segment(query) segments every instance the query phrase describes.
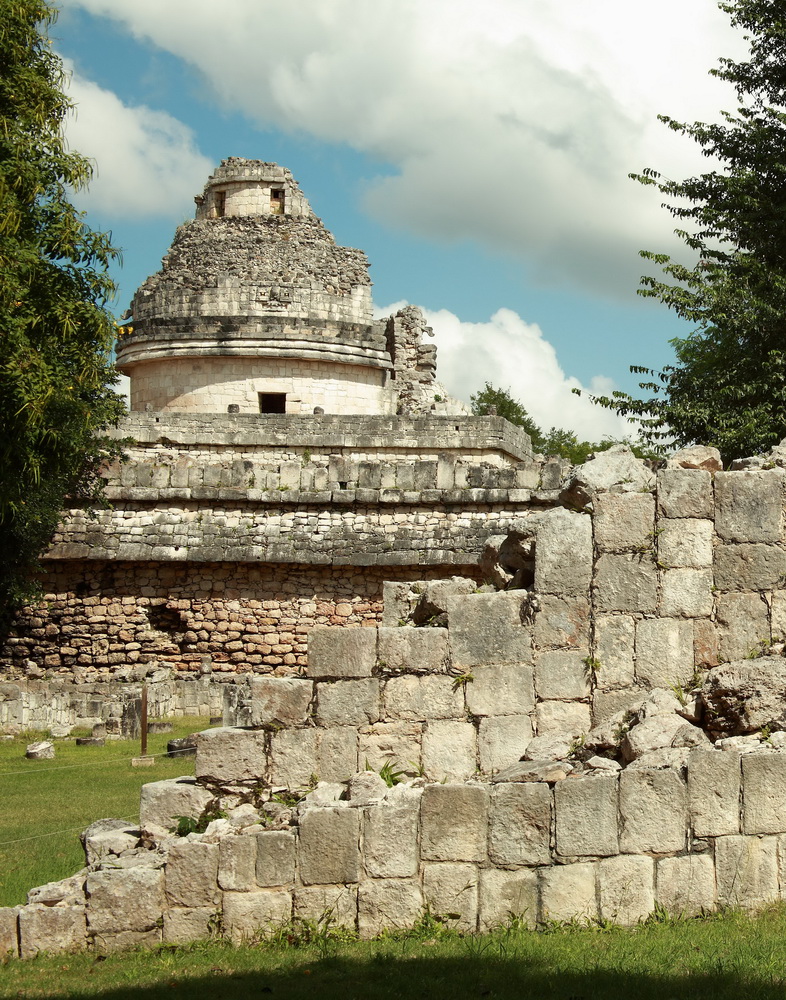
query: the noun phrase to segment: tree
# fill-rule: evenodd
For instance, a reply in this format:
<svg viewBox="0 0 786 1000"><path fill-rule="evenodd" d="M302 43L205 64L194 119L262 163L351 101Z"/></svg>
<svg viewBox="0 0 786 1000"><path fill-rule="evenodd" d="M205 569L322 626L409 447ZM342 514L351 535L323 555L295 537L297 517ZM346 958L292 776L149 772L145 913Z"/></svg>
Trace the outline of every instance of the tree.
<svg viewBox="0 0 786 1000"><path fill-rule="evenodd" d="M512 397L510 391L493 387L490 383L486 382L483 389L470 396L472 414L480 416L487 415L491 409L499 416L503 417L515 425L522 427L532 440L533 449L539 451L542 443L542 433L540 429L529 416L523 405Z"/></svg>
<svg viewBox="0 0 786 1000"><path fill-rule="evenodd" d="M61 128L71 105L61 90L64 76L61 60L51 51L47 31L57 14L46 0L0 0L0 237L0 422L3 426L0 459L0 619L31 594L30 575L56 527L65 496L78 495L89 501L99 496L101 483L98 471L108 449L96 432L121 416L125 404L111 388L116 379L110 358L116 324L106 306L115 291L106 268L117 255L106 234L91 231L68 199L68 190L84 187L92 171L87 160L67 149Z"/></svg>
<svg viewBox="0 0 786 1000"><path fill-rule="evenodd" d="M750 58L742 63L723 58L711 73L734 86L739 105L736 114L724 113L722 123L689 125L661 115L664 124L698 143L704 155L720 160L720 168L680 181L667 180L649 168L632 178L657 188L668 200L665 206L681 227L675 230L695 257L694 264L679 264L666 255L644 251L641 256L660 265L667 280L644 276L639 294L658 299L695 326L690 335L672 341L677 361L659 373L637 366L630 369L649 378L639 385L649 396L640 400L622 392L596 400L624 415L642 418L644 437L652 443L684 445L697 443L717 445L726 460L763 451L786 435L786 109L786 20L779 0L735 0L719 4L750 43Z"/></svg>

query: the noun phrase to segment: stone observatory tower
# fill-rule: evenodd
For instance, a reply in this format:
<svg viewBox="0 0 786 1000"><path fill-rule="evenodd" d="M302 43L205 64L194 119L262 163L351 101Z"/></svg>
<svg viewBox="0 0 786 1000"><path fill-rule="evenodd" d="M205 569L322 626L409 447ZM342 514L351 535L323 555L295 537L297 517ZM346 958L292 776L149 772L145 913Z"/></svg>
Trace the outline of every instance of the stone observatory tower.
<svg viewBox="0 0 786 1000"><path fill-rule="evenodd" d="M271 163L232 157L223 161L197 199L196 219L180 227L158 273L147 279L133 298L131 325L125 329L117 348L117 367L131 378L131 410L225 413L328 414L396 414L443 410L444 391L435 382L435 347L422 343L422 334L432 334L419 311L411 306L385 321L373 321L367 257L362 251L337 246L333 237L313 212L289 170Z"/></svg>

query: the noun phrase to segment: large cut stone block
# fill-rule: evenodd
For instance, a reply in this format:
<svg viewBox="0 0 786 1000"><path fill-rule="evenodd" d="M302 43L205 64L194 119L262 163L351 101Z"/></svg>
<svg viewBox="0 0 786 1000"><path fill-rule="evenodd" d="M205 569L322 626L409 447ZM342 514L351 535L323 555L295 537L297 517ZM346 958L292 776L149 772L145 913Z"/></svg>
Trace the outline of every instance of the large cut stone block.
<svg viewBox="0 0 786 1000"><path fill-rule="evenodd" d="M92 950L101 954L126 951L130 949L153 949L160 945L163 939L163 916L160 926L144 931L127 930L115 932L106 932L92 937Z"/></svg>
<svg viewBox="0 0 786 1000"><path fill-rule="evenodd" d="M538 875L536 870L526 870L510 871L494 869L487 869L480 872L479 903L479 931L484 932L510 923L513 918L523 921L526 926L532 929L536 926L538 918Z"/></svg>
<svg viewBox="0 0 786 1000"><path fill-rule="evenodd" d="M370 769L378 771L386 764L391 764L395 769L414 775L421 770L421 745L423 724L418 722L393 722L391 723L380 723L364 728L360 733L359 737L357 769Z"/></svg>
<svg viewBox="0 0 786 1000"><path fill-rule="evenodd" d="M292 901L290 893L279 890L260 890L253 892L226 892L223 897L223 924L224 932L234 944L253 942L260 939L276 925L285 923L292 918Z"/></svg>
<svg viewBox="0 0 786 1000"><path fill-rule="evenodd" d="M418 871L419 852L418 837L419 796L413 802L401 807L382 803L366 810L364 821L364 855L366 871L371 878L403 878L415 876Z"/></svg>
<svg viewBox="0 0 786 1000"><path fill-rule="evenodd" d="M619 855L607 858L598 864L598 884L601 919L624 925L634 924L645 919L653 910L655 905L654 882L654 862L652 858L643 856Z"/></svg>
<svg viewBox="0 0 786 1000"><path fill-rule="evenodd" d="M380 668L386 672L427 673L444 671L449 659L448 631L443 628L432 628L404 626L405 627L379 627L378 660Z"/></svg>
<svg viewBox="0 0 786 1000"><path fill-rule="evenodd" d="M781 535L784 470L778 468L770 470L723 472L717 473L715 479L715 526L720 537L727 541L748 542L774 542L779 540Z"/></svg>
<svg viewBox="0 0 786 1000"><path fill-rule="evenodd" d="M308 809L301 818L298 854L300 878L304 884L328 884L357 882L360 876L360 849L359 844L360 818L357 810L345 808Z"/></svg>
<svg viewBox="0 0 786 1000"><path fill-rule="evenodd" d="M533 640L537 648L563 647L587 647L589 640L590 605L586 597L560 597L542 594L539 598L539 609L535 616L533 626Z"/></svg>
<svg viewBox="0 0 786 1000"><path fill-rule="evenodd" d="M580 651L569 651L556 650L540 652L536 657L535 670L535 688L539 699L552 699L569 700L587 698L590 693L590 683L586 662L587 654Z"/></svg>
<svg viewBox="0 0 786 1000"><path fill-rule="evenodd" d="M701 915L714 909L716 900L715 869L711 854L693 855L663 858L657 862L656 886L656 902L671 915L689 917Z"/></svg>
<svg viewBox="0 0 786 1000"><path fill-rule="evenodd" d="M563 857L606 856L617 854L619 850L618 821L618 802L619 796L618 775L612 774L583 778L571 778L555 785L556 841L557 852Z"/></svg>
<svg viewBox="0 0 786 1000"><path fill-rule="evenodd" d="M308 920L316 923L329 921L334 925L355 929L357 920L357 889L353 887L337 886L310 886L296 889L294 897L294 915L303 920Z"/></svg>
<svg viewBox="0 0 786 1000"><path fill-rule="evenodd" d="M660 522L657 542L659 561L667 567L700 569L712 567L714 524L710 519L683 518L681 519L664 519Z"/></svg>
<svg viewBox="0 0 786 1000"><path fill-rule="evenodd" d="M740 834L740 754L734 751L723 751L698 748L691 753L688 762L688 792L690 807L691 824L695 837L711 837Z"/></svg>
<svg viewBox="0 0 786 1000"><path fill-rule="evenodd" d="M446 600L450 623L449 638L453 668L462 670L481 665L508 663L531 663L531 637L529 628L523 623L522 617L527 608L528 596L525 591L515 590L490 594L473 594L450 597Z"/></svg>
<svg viewBox="0 0 786 1000"><path fill-rule="evenodd" d="M541 917L544 921L577 921L588 922L598 920L598 909L596 895L596 863L583 862L569 865L554 866L542 870L540 889Z"/></svg>
<svg viewBox="0 0 786 1000"><path fill-rule="evenodd" d="M477 733L474 725L467 721L436 721L424 723L422 746L422 765L425 773L433 781L461 781L471 777L477 770Z"/></svg>
<svg viewBox="0 0 786 1000"><path fill-rule="evenodd" d="M377 629L365 628L315 626L308 633L308 673L310 677L324 679L330 678L334 679L371 676L376 662L377 644Z"/></svg>
<svg viewBox="0 0 786 1000"><path fill-rule="evenodd" d="M772 636L775 640L786 638L786 590L776 590L772 593L771 602Z"/></svg>
<svg viewBox="0 0 786 1000"><path fill-rule="evenodd" d="M177 841L170 849L167 862L165 882L167 898L170 904L185 907L200 907L213 905L219 900L218 880L219 845L185 841Z"/></svg>
<svg viewBox="0 0 786 1000"><path fill-rule="evenodd" d="M731 836L716 838L715 843L715 860L718 904L734 907L756 907L779 898L777 851L778 837Z"/></svg>
<svg viewBox="0 0 786 1000"><path fill-rule="evenodd" d="M317 721L320 726L357 726L377 722L380 718L380 693L379 682L375 677L362 679L318 683L316 687L317 691Z"/></svg>
<svg viewBox="0 0 786 1000"><path fill-rule="evenodd" d="M532 667L524 665L507 664L503 665L478 666L472 670L473 679L465 685L466 706L470 713L476 716L505 715L526 715L534 709L533 676Z"/></svg>
<svg viewBox="0 0 786 1000"><path fill-rule="evenodd" d="M595 500L593 520L595 544L599 552L620 552L628 550L640 551L653 545L654 533L655 499L650 493L605 493L597 496Z"/></svg>
<svg viewBox="0 0 786 1000"><path fill-rule="evenodd" d="M424 860L447 861L484 861L486 857L487 823L488 817L488 793L485 787L468 785L446 784L425 786L421 803L421 853Z"/></svg>
<svg viewBox="0 0 786 1000"><path fill-rule="evenodd" d="M551 511L538 528L536 542L535 590L540 594L563 596L586 597L591 583L593 553L592 522L589 516L559 508Z"/></svg>
<svg viewBox="0 0 786 1000"><path fill-rule="evenodd" d="M257 841L253 835L239 835L225 838L219 843L219 860L218 883L223 890L248 891L257 887L256 876L257 850Z"/></svg>
<svg viewBox="0 0 786 1000"><path fill-rule="evenodd" d="M529 715L506 716L482 718L478 730L478 753L480 768L483 774L492 774L516 762L521 758L532 735L532 723Z"/></svg>
<svg viewBox="0 0 786 1000"><path fill-rule="evenodd" d="M410 676L393 677L386 682L383 695L384 715L389 720L404 720L421 721L439 719L454 719L461 718L465 715L463 692L460 686L456 686L452 678L446 675Z"/></svg>
<svg viewBox="0 0 786 1000"><path fill-rule="evenodd" d="M632 617L624 615L597 615L595 623L595 640L596 646L595 657L600 664L597 676L597 682L603 689L625 687L634 683L634 649L635 623Z"/></svg>
<svg viewBox="0 0 786 1000"><path fill-rule="evenodd" d="M16 957L19 953L18 920L19 907L0 907L0 959L7 956Z"/></svg>
<svg viewBox="0 0 786 1000"><path fill-rule="evenodd" d="M659 510L668 518L711 518L714 513L714 500L711 474L707 471L674 468L661 470L657 478L657 497Z"/></svg>
<svg viewBox="0 0 786 1000"><path fill-rule="evenodd" d="M478 871L475 865L464 863L426 863L423 870L423 890L426 904L432 914L448 917L450 925L460 930L472 933L477 929L478 907Z"/></svg>
<svg viewBox="0 0 786 1000"><path fill-rule="evenodd" d="M491 798L489 837L489 858L495 865L529 865L548 864L550 860L551 790L547 784L540 782L527 783L501 783L494 786Z"/></svg>
<svg viewBox="0 0 786 1000"><path fill-rule="evenodd" d="M152 825L162 827L167 830L176 827L180 816L198 819L214 797L209 790L197 783L193 777L183 777L148 783L142 786L140 797L140 828L145 829Z"/></svg>
<svg viewBox="0 0 786 1000"><path fill-rule="evenodd" d="M769 750L758 753L742 755L743 806L743 823L742 832L746 834L777 833L786 832L786 752Z"/></svg>
<svg viewBox="0 0 786 1000"><path fill-rule="evenodd" d="M209 938L214 924L216 911L213 907L189 908L172 907L164 911L163 930L163 942L170 944L184 944Z"/></svg>
<svg viewBox="0 0 786 1000"><path fill-rule="evenodd" d="M41 952L47 952L52 954L83 951L87 946L85 911L84 907L74 906L47 906L43 904L31 904L19 908L19 953L22 959L32 958Z"/></svg>
<svg viewBox="0 0 786 1000"><path fill-rule="evenodd" d="M620 812L621 816L620 849L622 853L636 854L650 852L658 853L679 852L685 848L688 825L687 788L679 774L672 770L629 769L622 771L620 778Z"/></svg>
<svg viewBox="0 0 786 1000"><path fill-rule="evenodd" d="M361 938L370 938L387 929L410 929L422 914L424 909L424 900L420 885L416 879L383 879L362 882L358 890L358 930Z"/></svg>
<svg viewBox="0 0 786 1000"><path fill-rule="evenodd" d="M96 935L121 931L145 931L160 925L166 905L163 870L140 868L105 870L90 874L86 880L87 918L91 934Z"/></svg>
<svg viewBox="0 0 786 1000"><path fill-rule="evenodd" d="M591 727L591 713L589 705L576 702L552 701L543 701L537 705L536 714L537 736L556 734L562 734L572 738L588 733Z"/></svg>
<svg viewBox="0 0 786 1000"><path fill-rule="evenodd" d="M261 731L251 731L229 727L205 730L196 735L195 777L199 780L207 780L220 783L232 783L259 779L263 777L266 769L265 746L265 733Z"/></svg>
<svg viewBox="0 0 786 1000"><path fill-rule="evenodd" d="M726 661L746 658L758 649L761 643L769 641L770 635L770 628L767 602L760 593L730 593L719 595L717 615L718 627L718 653L721 660Z"/></svg>
<svg viewBox="0 0 786 1000"><path fill-rule="evenodd" d="M786 551L771 544L757 543L744 543L740 544L726 543L716 547L714 567L715 583L719 591L767 591L779 588L786 573Z"/></svg>
<svg viewBox="0 0 786 1000"><path fill-rule="evenodd" d="M287 886L293 881L295 872L295 860L296 840L294 834L287 831L264 831L256 835L257 846L255 875L257 884L262 887Z"/></svg>
<svg viewBox="0 0 786 1000"><path fill-rule="evenodd" d="M357 731L354 727L340 726L323 729L307 728L280 731L271 736L271 762L270 775L272 784L285 786L289 788L301 788L310 784L315 776L320 780L331 781L343 781L357 770Z"/></svg>
<svg viewBox="0 0 786 1000"><path fill-rule="evenodd" d="M285 725L296 725L304 723L308 717L313 693L313 685L311 681L279 677L252 677L250 683L251 726L259 726L273 722Z"/></svg>
<svg viewBox="0 0 786 1000"><path fill-rule="evenodd" d="M628 612L654 612L657 605L657 570L652 553L602 554L597 561L595 577L595 608L601 612L623 611Z"/></svg>
<svg viewBox="0 0 786 1000"><path fill-rule="evenodd" d="M662 577L660 612L664 617L677 616L694 618L708 616L712 614L714 601L713 578L711 569L676 568L665 571Z"/></svg>
<svg viewBox="0 0 786 1000"><path fill-rule="evenodd" d="M636 673L638 681L651 687L669 688L677 684L683 685L690 681L694 671L694 635L691 621L673 618L642 619L636 625Z"/></svg>

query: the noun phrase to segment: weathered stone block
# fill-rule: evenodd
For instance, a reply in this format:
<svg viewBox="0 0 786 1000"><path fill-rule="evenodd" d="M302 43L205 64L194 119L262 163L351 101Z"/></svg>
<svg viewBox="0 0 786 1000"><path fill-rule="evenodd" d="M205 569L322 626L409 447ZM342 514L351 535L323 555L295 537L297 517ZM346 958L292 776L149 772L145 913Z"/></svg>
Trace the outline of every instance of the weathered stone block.
<svg viewBox="0 0 786 1000"><path fill-rule="evenodd" d="M620 611L653 612L657 605L657 569L651 553L626 553L622 554L603 554L597 560L595 576L595 608L602 612Z"/></svg>
<svg viewBox="0 0 786 1000"><path fill-rule="evenodd" d="M164 911L163 934L163 942L171 944L185 944L195 941L210 938L216 909L212 907L189 908L172 907Z"/></svg>
<svg viewBox="0 0 786 1000"><path fill-rule="evenodd" d="M260 890L253 892L226 892L223 897L223 924L224 932L234 944L249 943L259 939L275 925L287 922L292 917L292 901L290 893L279 890Z"/></svg>
<svg viewBox="0 0 786 1000"><path fill-rule="evenodd" d="M781 532L784 472L780 467L771 470L723 472L717 473L715 479L715 526L720 537L727 541L748 542L774 542L779 540Z"/></svg>
<svg viewBox="0 0 786 1000"><path fill-rule="evenodd" d="M293 788L301 788L310 784L313 776L326 781L343 781L357 770L357 732L353 727L342 726L323 729L311 728L284 730L271 735L271 759L270 774L272 784Z"/></svg>
<svg viewBox="0 0 786 1000"><path fill-rule="evenodd" d="M359 815L357 810L345 808L308 809L301 818L298 852L298 864L300 877L304 884L328 884L357 882L360 876Z"/></svg>
<svg viewBox="0 0 786 1000"><path fill-rule="evenodd" d="M774 640L786 638L786 590L776 590L772 593L771 602L771 614L772 636Z"/></svg>
<svg viewBox="0 0 786 1000"><path fill-rule="evenodd" d="M364 855L366 871L371 878L403 878L415 876L418 870L419 853L418 836L419 796L406 806L396 806L383 803L367 810L364 819Z"/></svg>
<svg viewBox="0 0 786 1000"><path fill-rule="evenodd" d="M678 852L684 850L688 826L687 788L679 773L673 770L625 769L620 776L620 851L627 854Z"/></svg>
<svg viewBox="0 0 786 1000"><path fill-rule="evenodd" d="M604 689L629 686L634 682L634 649L635 623L633 618L623 615L597 615L595 623L595 657L600 664L596 682Z"/></svg>
<svg viewBox="0 0 786 1000"><path fill-rule="evenodd" d="M716 838L715 843L715 862L718 904L736 907L755 907L779 898L777 851L778 837L731 836Z"/></svg>
<svg viewBox="0 0 786 1000"><path fill-rule="evenodd" d="M96 952L103 955L135 949L154 949L162 943L163 936L162 926L143 931L129 930L114 932L105 932L92 936L92 949Z"/></svg>
<svg viewBox="0 0 786 1000"><path fill-rule="evenodd" d="M786 659L780 656L764 656L759 658L749 658L722 664L709 672L702 688L702 698L712 712L716 725L727 732L737 734L754 732L768 726L778 729L786 728L786 706L783 701L786 688Z"/></svg>
<svg viewBox="0 0 786 1000"><path fill-rule="evenodd" d="M595 544L599 552L620 552L628 550L639 550L652 546L654 534L655 500L650 493L603 493L595 498L593 521Z"/></svg>
<svg viewBox="0 0 786 1000"><path fill-rule="evenodd" d="M592 726L596 727L601 725L618 713L631 710L634 706L638 707L647 692L641 687L630 687L625 689L606 691L597 688L593 696L592 711Z"/></svg>
<svg viewBox="0 0 786 1000"><path fill-rule="evenodd" d="M541 919L545 921L595 921L599 915L596 897L596 863L583 862L574 864L551 867L541 870L540 893Z"/></svg>
<svg viewBox="0 0 786 1000"><path fill-rule="evenodd" d="M562 857L605 856L617 854L619 850L618 817L619 784L617 774L581 778L571 778L555 785L556 839L556 850Z"/></svg>
<svg viewBox="0 0 786 1000"><path fill-rule="evenodd" d="M742 833L747 834L778 833L786 832L786 752L782 751L765 750L759 753L745 754L742 758L743 816Z"/></svg>
<svg viewBox="0 0 786 1000"><path fill-rule="evenodd" d="M507 664L503 665L478 666L472 670L473 679L464 687L467 708L475 716L502 715L526 715L534 708L533 677L532 667L523 665Z"/></svg>
<svg viewBox="0 0 786 1000"><path fill-rule="evenodd" d="M551 734L564 734L573 737L589 732L591 725L591 715L589 705L575 702L551 701L544 701L538 704L536 711L536 718L537 732L539 736Z"/></svg>
<svg viewBox="0 0 786 1000"><path fill-rule="evenodd" d="M418 881L414 879L383 879L363 882L358 889L358 930L361 938L371 938L386 929L406 929L412 927L422 914L424 907L424 898Z"/></svg>
<svg viewBox="0 0 786 1000"><path fill-rule="evenodd" d="M489 838L489 858L495 865L531 865L546 864L550 863L551 791L548 785L542 782L528 783L501 783L494 786L491 798Z"/></svg>
<svg viewBox="0 0 786 1000"><path fill-rule="evenodd" d="M380 721L380 694L379 681L375 678L364 679L328 682L324 682L316 684L317 702L316 718L319 726L357 726Z"/></svg>
<svg viewBox="0 0 786 1000"><path fill-rule="evenodd" d="M619 855L607 858L598 864L598 889L601 919L608 920L621 925L629 925L644 920L652 911L655 905L654 882L654 859L643 856Z"/></svg>
<svg viewBox="0 0 786 1000"><path fill-rule="evenodd" d="M316 774L322 781L345 781L357 770L358 740L357 730L353 727L337 726L319 731L317 766Z"/></svg>
<svg viewBox="0 0 786 1000"><path fill-rule="evenodd" d="M18 920L19 907L0 907L0 957L10 956L15 958L19 953Z"/></svg>
<svg viewBox="0 0 786 1000"><path fill-rule="evenodd" d="M473 932L477 929L478 909L478 871L475 865L463 863L426 863L423 870L423 891L426 903L431 913L438 915L449 915L450 925L464 931Z"/></svg>
<svg viewBox="0 0 786 1000"><path fill-rule="evenodd" d="M538 593L567 597L587 597L592 577L593 544L591 517L559 508L551 511L538 528L536 542L535 588Z"/></svg>
<svg viewBox="0 0 786 1000"><path fill-rule="evenodd" d="M714 604L713 577L711 569L676 568L665 571L662 577L660 612L662 616L703 617L707 617L712 614Z"/></svg>
<svg viewBox="0 0 786 1000"><path fill-rule="evenodd" d="M133 931L145 931L160 925L166 905L163 871L143 868L129 868L91 873L86 880L87 918L91 934L98 935L128 930Z"/></svg>
<svg viewBox="0 0 786 1000"><path fill-rule="evenodd" d="M682 469L663 469L657 475L657 497L659 510L668 518L711 518L714 514L714 500L711 474L707 471Z"/></svg>
<svg viewBox="0 0 786 1000"><path fill-rule="evenodd" d="M421 721L439 719L454 719L463 717L465 712L463 693L460 687L456 687L452 678L446 675L428 675L424 676L404 676L392 678L385 683L383 695L383 708L387 720L404 720Z"/></svg>
<svg viewBox="0 0 786 1000"><path fill-rule="evenodd" d="M636 624L636 675L638 681L652 687L668 688L676 684L685 684L691 679L694 667L692 622L674 618L644 619Z"/></svg>
<svg viewBox="0 0 786 1000"><path fill-rule="evenodd" d="M329 918L332 923L341 927L355 928L357 919L357 889L340 885L334 886L311 886L296 889L294 897L294 915L301 919L316 922L323 921Z"/></svg>
<svg viewBox="0 0 786 1000"><path fill-rule="evenodd" d="M535 688L539 699L555 699L566 700L586 698L590 693L590 686L588 670L586 663L587 654L582 651L569 651L555 650L541 652L537 655L535 665Z"/></svg>
<svg viewBox="0 0 786 1000"><path fill-rule="evenodd" d="M718 653L721 660L726 661L746 658L759 647L760 643L770 641L770 628L767 604L763 596L757 593L719 594L717 605L718 635Z"/></svg>
<svg viewBox="0 0 786 1000"><path fill-rule="evenodd" d="M446 668L449 658L448 630L441 628L418 628L406 626L402 627L379 627L378 660L381 669L392 672L423 673L440 672Z"/></svg>
<svg viewBox="0 0 786 1000"><path fill-rule="evenodd" d="M474 594L449 597L446 601L450 623L449 638L453 668L461 670L481 665L508 663L526 664L531 662L531 637L529 628L522 623L522 616L529 600L526 591L515 590L490 594Z"/></svg>
<svg viewBox="0 0 786 1000"><path fill-rule="evenodd" d="M786 551L771 544L757 543L745 543L739 544L727 543L718 546L715 551L714 571L716 587L721 591L767 591L779 588L786 573Z"/></svg>
<svg viewBox="0 0 786 1000"><path fill-rule="evenodd" d="M526 926L532 929L536 926L538 918L538 873L534 870L509 871L494 869L485 869L480 872L479 901L479 930L483 932L508 924L513 917L522 920Z"/></svg>
<svg viewBox="0 0 786 1000"><path fill-rule="evenodd" d="M718 636L715 622L707 619L694 619L693 623L694 631L694 661L697 668L709 668L717 665L719 661L718 654Z"/></svg>
<svg viewBox="0 0 786 1000"><path fill-rule="evenodd" d="M662 858L657 862L656 877L656 902L671 915L689 917L701 915L714 909L716 899L715 870L712 856L709 854Z"/></svg>
<svg viewBox="0 0 786 1000"><path fill-rule="evenodd" d="M296 725L304 723L308 717L313 693L313 685L311 681L280 677L252 677L250 683L251 726L259 726L273 722L285 725Z"/></svg>
<svg viewBox="0 0 786 1000"><path fill-rule="evenodd" d="M219 845L219 856L218 885L224 890L247 891L256 887L257 841L253 835L238 835L222 839Z"/></svg>
<svg viewBox="0 0 786 1000"><path fill-rule="evenodd" d="M294 834L286 831L266 831L256 834L256 861L255 876L257 884L262 887L271 887L289 885L294 878L295 868L295 856L296 840Z"/></svg>
<svg viewBox="0 0 786 1000"><path fill-rule="evenodd" d="M425 723L422 740L422 764L424 772L434 781L464 781L477 771L477 733L473 724L466 721L435 721Z"/></svg>
<svg viewBox="0 0 786 1000"><path fill-rule="evenodd" d="M19 953L22 959L31 958L42 952L58 953L83 951L87 946L85 908L76 906L50 907L43 904L31 904L19 908Z"/></svg>
<svg viewBox="0 0 786 1000"><path fill-rule="evenodd" d="M423 727L421 723L394 722L392 723L380 723L364 728L360 733L359 738L357 767L361 769L368 767L377 771L386 764L391 764L395 769L413 775L421 769L421 744Z"/></svg>
<svg viewBox="0 0 786 1000"><path fill-rule="evenodd" d="M166 868L165 886L167 899L172 905L184 907L199 907L215 905L219 897L218 880L219 845L194 842L178 841L170 848Z"/></svg>
<svg viewBox="0 0 786 1000"><path fill-rule="evenodd" d="M376 661L377 634L376 629L358 628L334 628L327 626L315 626L308 633L308 673L311 678L331 678L371 677Z"/></svg>
<svg viewBox="0 0 786 1000"><path fill-rule="evenodd" d="M514 716L488 717L481 719L478 731L478 753L480 768L484 774L492 774L518 761L524 752L529 741L532 737L532 724L529 715Z"/></svg>
<svg viewBox="0 0 786 1000"><path fill-rule="evenodd" d="M686 518L664 519L659 523L659 532L657 540L659 562L669 567L702 569L712 567L714 524L710 519Z"/></svg>
<svg viewBox="0 0 786 1000"><path fill-rule="evenodd" d="M488 806L488 793L485 787L453 784L428 785L424 788L421 804L421 855L425 860L446 861L484 861L486 857Z"/></svg>
<svg viewBox="0 0 786 1000"><path fill-rule="evenodd" d="M195 777L199 780L207 780L220 783L230 783L260 779L266 771L265 745L265 733L261 731L251 731L228 727L207 730L196 735Z"/></svg>
<svg viewBox="0 0 786 1000"><path fill-rule="evenodd" d="M177 826L178 818L182 816L198 819L213 797L212 793L203 786L197 784L193 777L183 777L144 784L141 789L140 800L140 828L144 829L151 825L170 829Z"/></svg>
<svg viewBox="0 0 786 1000"><path fill-rule="evenodd" d="M535 616L533 624L533 640L536 648L563 647L586 647L589 641L589 626L590 606L586 597L558 597L544 594L539 596L540 607Z"/></svg>

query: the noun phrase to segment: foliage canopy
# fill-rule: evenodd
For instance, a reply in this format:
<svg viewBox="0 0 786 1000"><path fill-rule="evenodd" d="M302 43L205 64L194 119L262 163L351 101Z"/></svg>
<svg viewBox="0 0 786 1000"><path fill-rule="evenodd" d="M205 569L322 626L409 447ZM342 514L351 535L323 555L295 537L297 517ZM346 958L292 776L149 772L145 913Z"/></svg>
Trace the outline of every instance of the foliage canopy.
<svg viewBox="0 0 786 1000"><path fill-rule="evenodd" d="M644 184L655 186L667 199L665 206L680 225L676 231L692 255L694 264L679 264L664 254L643 251L641 256L661 266L665 279L643 276L639 294L658 299L695 327L689 336L672 341L677 361L659 373L638 366L630 369L649 378L639 386L650 395L640 400L622 392L595 400L622 414L642 419L644 439L663 445L711 444L719 447L726 461L765 450L786 435L786 100L786 21L782 0L733 0L719 4L750 44L749 60L738 62L724 57L710 73L733 85L739 105L735 114L724 113L722 122L685 124L661 115L666 126L698 143L704 155L719 162L719 168L681 181L667 180L651 169L630 176Z"/></svg>
<svg viewBox="0 0 786 1000"><path fill-rule="evenodd" d="M61 61L52 51L47 32L57 13L45 0L0 0L0 325L0 470L0 618L30 594L29 574L54 531L66 495L96 499L100 492L98 469L107 449L95 432L122 415L124 403L111 387L116 379L110 357L116 327L107 305L115 290L106 268L117 255L107 234L91 231L69 200L68 192L85 186L92 171L87 159L67 149L61 127L72 105L62 91L64 75Z"/></svg>

